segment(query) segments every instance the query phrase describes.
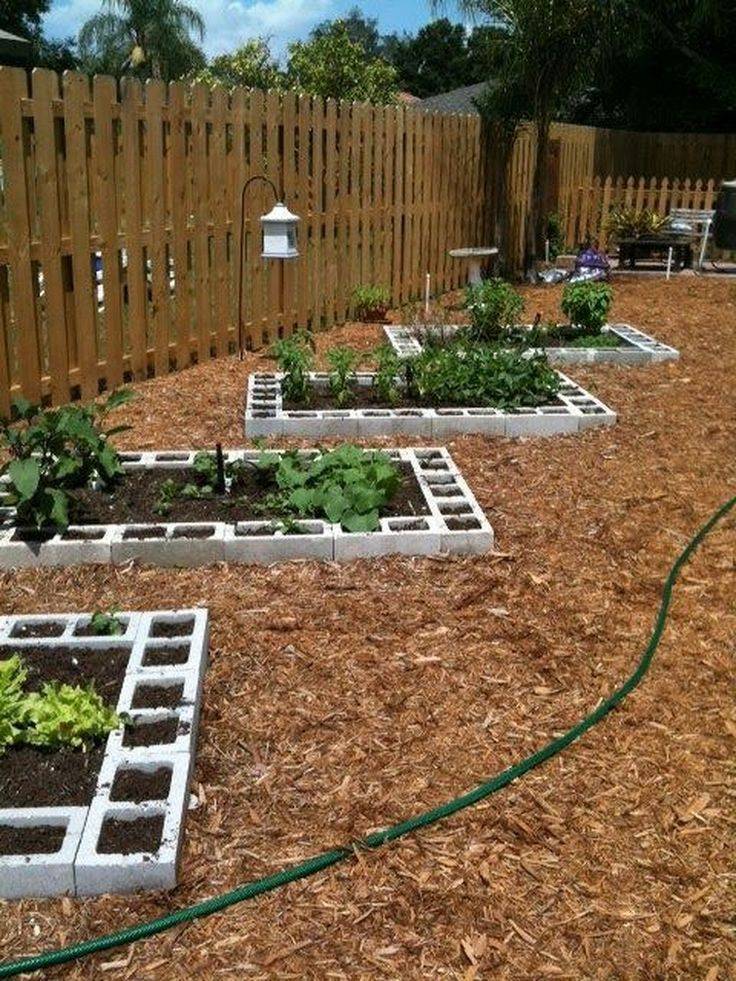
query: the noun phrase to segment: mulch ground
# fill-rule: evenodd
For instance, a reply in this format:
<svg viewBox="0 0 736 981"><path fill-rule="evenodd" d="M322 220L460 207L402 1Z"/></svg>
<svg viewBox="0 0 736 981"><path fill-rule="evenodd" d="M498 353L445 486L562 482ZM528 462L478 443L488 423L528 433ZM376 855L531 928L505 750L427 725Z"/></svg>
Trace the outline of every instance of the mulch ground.
<svg viewBox="0 0 736 981"><path fill-rule="evenodd" d="M217 893L444 801L531 752L581 718L630 673L648 639L666 570L692 533L735 488L736 285L682 276L674 281L628 278L616 286L615 315L680 348L680 362L639 368L570 368L569 373L620 412L616 427L547 440L454 439L447 443L496 530L498 554L463 558L396 558L339 565L300 562L266 568L230 565L185 571L138 567L24 571L0 576L3 612L70 611L115 604L123 609L207 605L212 616L212 643L196 772L199 807L190 814L179 887L170 894L0 904L0 948L3 958L39 951L136 923ZM489 800L419 834L218 916L49 974L75 978L277 978L726 979L736 960L732 929L736 715L733 699L736 523L732 517L709 538L678 584L668 628L650 674L628 700L576 745ZM120 442L132 449L240 445L246 374L266 361L254 355L207 365L138 386L142 398L122 413L134 427ZM320 348L340 340L373 347L380 329L353 325L320 339ZM556 313L559 288L528 288L529 312Z"/></svg>

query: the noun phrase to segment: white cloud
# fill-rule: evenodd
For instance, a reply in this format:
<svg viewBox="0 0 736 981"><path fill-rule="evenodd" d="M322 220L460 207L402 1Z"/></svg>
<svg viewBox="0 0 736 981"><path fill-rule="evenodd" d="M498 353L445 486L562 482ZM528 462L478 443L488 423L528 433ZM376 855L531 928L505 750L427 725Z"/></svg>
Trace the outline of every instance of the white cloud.
<svg viewBox="0 0 736 981"><path fill-rule="evenodd" d="M238 0L196 0L192 3L201 13L206 23L205 49L208 55L230 51L249 38L268 35L272 40L272 49L275 54L282 54L290 41L303 36L321 20L334 14L336 0ZM101 10L101 0L54 0L50 11L44 19L44 29L50 37L64 37L76 34L84 20Z"/></svg>

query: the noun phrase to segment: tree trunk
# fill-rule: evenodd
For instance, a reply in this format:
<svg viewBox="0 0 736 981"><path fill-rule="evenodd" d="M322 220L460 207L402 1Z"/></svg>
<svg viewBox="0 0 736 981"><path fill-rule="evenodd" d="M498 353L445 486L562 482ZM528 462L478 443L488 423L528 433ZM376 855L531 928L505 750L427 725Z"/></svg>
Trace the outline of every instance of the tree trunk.
<svg viewBox="0 0 736 981"><path fill-rule="evenodd" d="M543 111L536 115L537 150L530 199L530 205L525 232L525 272L529 273L533 270L540 255L544 255L545 223L544 205L546 197L548 153L550 122L549 112Z"/></svg>

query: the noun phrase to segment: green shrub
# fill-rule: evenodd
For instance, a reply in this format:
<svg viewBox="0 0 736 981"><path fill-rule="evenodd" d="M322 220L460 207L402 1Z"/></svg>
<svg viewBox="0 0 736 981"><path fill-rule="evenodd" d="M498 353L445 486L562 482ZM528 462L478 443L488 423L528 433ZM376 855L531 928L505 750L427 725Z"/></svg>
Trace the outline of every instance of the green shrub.
<svg viewBox="0 0 736 981"><path fill-rule="evenodd" d="M326 351L326 358L331 369L329 376L330 391L338 406L343 407L352 399L352 383L355 378L355 372L361 360L361 354L355 350L345 346L337 346Z"/></svg>
<svg viewBox="0 0 736 981"><path fill-rule="evenodd" d="M313 365L312 344L311 336L307 332L297 331L292 336L276 341L271 350L271 354L276 358L279 368L284 374L282 382L282 392L285 400L305 404L309 402L311 394L311 387L308 377Z"/></svg>
<svg viewBox="0 0 736 981"><path fill-rule="evenodd" d="M362 320L384 314L390 304L391 294L387 287L379 285L359 285L354 288L351 295L351 306L356 320Z"/></svg>
<svg viewBox="0 0 736 981"><path fill-rule="evenodd" d="M8 448L11 458L0 473L7 475L11 504L17 508L17 524L40 527L51 525L64 528L69 522L69 490L87 486L96 480L108 486L123 472L117 451L109 441L110 437L129 428L121 425L104 431L102 424L110 411L130 401L135 396L129 389L114 392L103 402L86 406L70 405L57 409L44 409L21 398L14 402L17 423L4 420L0 424L0 445Z"/></svg>
<svg viewBox="0 0 736 981"><path fill-rule="evenodd" d="M590 333L598 333L606 321L613 297L613 291L608 284L600 282L569 283L564 289L561 304L562 311L568 318L571 325L582 328Z"/></svg>
<svg viewBox="0 0 736 981"><path fill-rule="evenodd" d="M610 211L604 223L604 228L612 240L617 241L628 238L635 238L658 231L667 222L667 217L658 214L648 209L637 210L636 208L618 205Z"/></svg>
<svg viewBox="0 0 736 981"><path fill-rule="evenodd" d="M267 473L279 490L268 502L269 510L281 510L284 515L297 514L302 517L325 518L332 523L338 523L348 532L371 532L379 527L380 509L393 497L401 482L401 473L388 456L380 451L366 451L350 444L343 445L312 460L301 457L297 452L282 454L263 452L258 462L259 468Z"/></svg>
<svg viewBox="0 0 736 981"><path fill-rule="evenodd" d="M467 287L465 304L471 316L471 326L468 334L473 340L483 342L492 342L501 340L505 330L514 325L520 317L524 307L524 300L511 285L501 279L493 278Z"/></svg>
<svg viewBox="0 0 736 981"><path fill-rule="evenodd" d="M505 410L546 403L556 395L561 381L543 354L528 357L519 350L499 348L488 344L470 343L460 340L455 345L423 352L407 364L407 380L410 393L420 404L437 405L487 406Z"/></svg>

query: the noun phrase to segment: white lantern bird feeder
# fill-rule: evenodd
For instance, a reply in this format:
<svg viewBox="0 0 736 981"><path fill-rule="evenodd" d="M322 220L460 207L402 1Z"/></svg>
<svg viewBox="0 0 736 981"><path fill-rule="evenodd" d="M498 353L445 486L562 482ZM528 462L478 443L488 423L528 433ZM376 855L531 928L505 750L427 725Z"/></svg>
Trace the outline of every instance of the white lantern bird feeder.
<svg viewBox="0 0 736 981"><path fill-rule="evenodd" d="M241 196L241 217L240 240L238 309L238 340L241 361L243 357L243 293L244 261L245 197L247 189L253 181L261 181L269 185L276 199L276 203L270 212L260 217L262 232L262 245L261 258L266 259L288 260L297 258L299 254L297 246L296 229L299 217L291 212L281 200L274 183L263 175L254 175L245 182Z"/></svg>

